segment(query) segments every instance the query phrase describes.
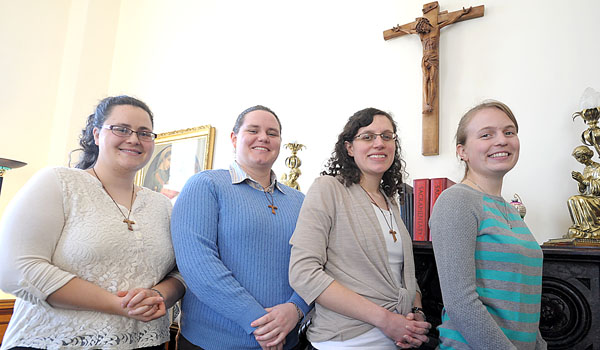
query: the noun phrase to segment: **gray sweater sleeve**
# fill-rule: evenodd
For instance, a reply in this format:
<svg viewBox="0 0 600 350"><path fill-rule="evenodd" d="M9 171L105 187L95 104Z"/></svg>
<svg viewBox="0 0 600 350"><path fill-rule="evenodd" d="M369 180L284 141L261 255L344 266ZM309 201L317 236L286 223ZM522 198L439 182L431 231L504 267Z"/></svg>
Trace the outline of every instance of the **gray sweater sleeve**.
<svg viewBox="0 0 600 350"><path fill-rule="evenodd" d="M447 314L453 324L473 349L517 349L504 334L481 301L476 290L476 279L475 250L479 224L482 213L482 197L478 192L470 190L463 185L455 185L442 193L436 202L429 222L435 256L444 305Z"/></svg>

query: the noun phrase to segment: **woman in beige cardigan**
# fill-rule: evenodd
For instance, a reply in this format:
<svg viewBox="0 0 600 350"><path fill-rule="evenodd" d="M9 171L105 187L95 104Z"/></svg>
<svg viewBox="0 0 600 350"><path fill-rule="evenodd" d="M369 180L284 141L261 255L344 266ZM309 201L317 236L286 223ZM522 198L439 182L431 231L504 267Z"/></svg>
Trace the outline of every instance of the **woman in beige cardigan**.
<svg viewBox="0 0 600 350"><path fill-rule="evenodd" d="M367 108L356 113L350 118L339 137L326 169L308 191L291 241L290 284L307 303L316 303L313 322L308 331L308 338L318 350L355 348L370 349L389 349L418 347L428 339L426 335L430 327L421 311L421 297L416 283L411 239L401 219L395 197L399 190L404 172L396 132L396 126L390 114L373 108Z"/></svg>

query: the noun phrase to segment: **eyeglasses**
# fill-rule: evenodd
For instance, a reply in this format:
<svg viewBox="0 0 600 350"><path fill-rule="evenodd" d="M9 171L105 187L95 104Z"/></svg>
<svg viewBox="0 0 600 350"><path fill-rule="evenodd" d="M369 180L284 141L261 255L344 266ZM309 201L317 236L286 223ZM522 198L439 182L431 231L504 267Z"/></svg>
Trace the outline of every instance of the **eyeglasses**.
<svg viewBox="0 0 600 350"><path fill-rule="evenodd" d="M111 130L114 135L121 137L129 137L132 133L136 133L140 141L151 141L155 140L158 135L150 131L143 130L139 131L135 131L127 127L116 125L103 125L102 128Z"/></svg>
<svg viewBox="0 0 600 350"><path fill-rule="evenodd" d="M396 134L391 132L387 132L376 134L378 133L374 133L366 132L368 133L363 133L358 135L354 137L355 140L359 140L369 142L375 141L376 137L379 136L381 137L382 141L387 142L393 141L397 138Z"/></svg>

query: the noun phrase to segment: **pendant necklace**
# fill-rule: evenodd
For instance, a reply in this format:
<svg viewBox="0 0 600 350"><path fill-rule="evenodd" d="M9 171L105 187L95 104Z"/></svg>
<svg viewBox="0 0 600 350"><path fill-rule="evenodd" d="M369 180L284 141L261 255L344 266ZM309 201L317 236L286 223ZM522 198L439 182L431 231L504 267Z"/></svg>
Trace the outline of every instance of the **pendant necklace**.
<svg viewBox="0 0 600 350"><path fill-rule="evenodd" d="M263 191L267 200L267 201L271 204L267 206L271 209L273 215L276 215L276 211L278 208L278 207L274 205L274 200L273 195L272 193L267 191L267 189L264 189Z"/></svg>
<svg viewBox="0 0 600 350"><path fill-rule="evenodd" d="M512 230L512 225L508 218L508 210L505 202L504 206L504 210L505 208L507 211L505 216L505 212L499 208L498 207L497 203L495 203L497 208L498 208L502 216L505 220L510 229ZM468 178L464 179L467 180L473 184L482 192L488 194L487 192L480 187L477 183L472 180Z"/></svg>
<svg viewBox="0 0 600 350"><path fill-rule="evenodd" d="M396 242L397 240L396 236L397 232L393 229L393 214L391 209L387 201L387 199L384 195L384 199L388 210L389 211L390 221L389 223L383 211L377 204L369 193L361 186L360 186L370 199L372 203L373 204L378 208L382 215L389 229L389 234L391 234L393 238L393 241Z"/></svg>
<svg viewBox="0 0 600 350"><path fill-rule="evenodd" d="M135 224L135 222L129 219L132 210L134 198L135 190L135 185L133 185L132 190L131 200L129 212L127 216L126 217L120 207L110 194L97 174L93 166L92 170L94 174L101 183L103 189L108 195L124 218L123 223L126 223L128 227L128 230L133 231L132 223L133 224Z"/></svg>

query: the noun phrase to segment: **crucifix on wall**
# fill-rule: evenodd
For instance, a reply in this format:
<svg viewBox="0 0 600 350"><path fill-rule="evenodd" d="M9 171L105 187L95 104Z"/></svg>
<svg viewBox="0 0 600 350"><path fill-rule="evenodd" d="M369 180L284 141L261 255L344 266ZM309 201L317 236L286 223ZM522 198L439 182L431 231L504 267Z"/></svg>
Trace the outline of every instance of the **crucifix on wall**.
<svg viewBox="0 0 600 350"><path fill-rule="evenodd" d="M426 156L439 154L439 43L440 29L453 23L484 16L484 6L482 5L452 12L444 11L440 12L438 2L423 4L423 16L410 23L396 26L391 29L384 31L384 41L408 34L418 34L421 40L423 48L422 68L423 74L423 99L422 122L422 154Z"/></svg>

